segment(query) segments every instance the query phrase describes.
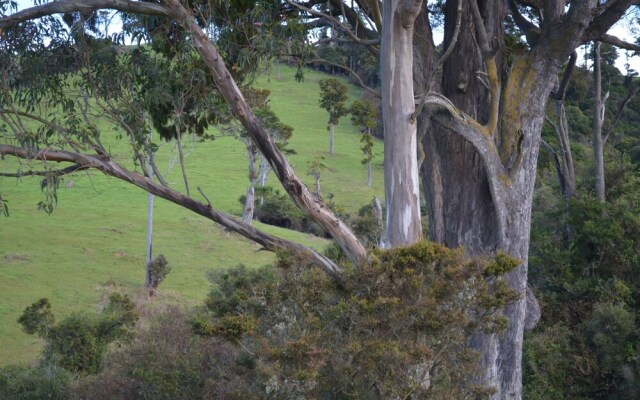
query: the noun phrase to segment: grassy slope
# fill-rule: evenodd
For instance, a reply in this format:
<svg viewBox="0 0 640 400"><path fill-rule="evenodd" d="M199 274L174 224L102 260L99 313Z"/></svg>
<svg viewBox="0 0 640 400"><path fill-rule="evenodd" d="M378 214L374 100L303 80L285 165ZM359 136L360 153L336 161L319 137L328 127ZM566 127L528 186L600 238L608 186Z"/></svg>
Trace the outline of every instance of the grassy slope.
<svg viewBox="0 0 640 400"><path fill-rule="evenodd" d="M32 362L40 350L40 341L21 332L16 320L24 308L42 296L49 298L59 319L72 312L95 310L101 299L114 288L134 295L141 292L144 276L147 195L141 190L94 171L73 176L73 188L60 188L58 208L50 217L37 210L35 205L42 198L37 178L25 178L19 183L14 179L0 178L0 192L9 201L11 217L0 219L0 364ZM322 174L323 194L333 193L338 204L353 212L382 192L382 144L377 142L374 164L374 188L366 188L366 168L361 164L360 137L347 119L343 120L336 130L336 156L327 155L328 135L326 128L326 113L318 107L318 81L323 75L308 70L303 83L295 83L293 69L282 67L281 80L262 78L255 83L272 91L272 106L282 120L295 128L291 145L298 153L290 158L298 173L311 185L313 180L306 175L307 163L317 155L326 156L324 162L331 170ZM196 305L208 291L206 271L238 264L259 265L270 262L273 255L258 250L256 245L222 230L208 221L163 200L156 199L154 226L154 254L164 253L173 269L161 289L161 299ZM212 142L188 144L187 166L192 190L201 185L215 207L234 214L242 213L238 198L247 188L247 170L243 144L230 138L219 138ZM327 242L310 236L262 225L269 232L319 248ZM167 178L174 188L183 189L179 166L175 166ZM159 163L165 167L173 144L163 144ZM18 168L15 160L0 160L0 171L10 171ZM128 159L123 146L114 142L113 148L124 163ZM352 87L352 96L360 93ZM270 174L268 183L275 184Z"/></svg>

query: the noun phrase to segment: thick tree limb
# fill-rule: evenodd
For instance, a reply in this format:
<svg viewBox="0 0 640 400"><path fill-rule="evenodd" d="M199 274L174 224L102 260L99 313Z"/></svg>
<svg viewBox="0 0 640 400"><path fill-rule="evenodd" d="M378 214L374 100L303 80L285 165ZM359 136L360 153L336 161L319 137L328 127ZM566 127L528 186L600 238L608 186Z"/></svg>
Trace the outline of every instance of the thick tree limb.
<svg viewBox="0 0 640 400"><path fill-rule="evenodd" d="M616 22L620 20L631 6L640 4L640 0L610 0L595 10L597 14L586 29L583 40L585 43L589 41L598 39L606 33Z"/></svg>
<svg viewBox="0 0 640 400"><path fill-rule="evenodd" d="M539 27L537 26L522 15L516 3L516 0L508 0L508 2L514 21L518 27L522 30L527 38L527 41L531 44L533 38L533 34L539 33Z"/></svg>
<svg viewBox="0 0 640 400"><path fill-rule="evenodd" d="M273 251L281 249L308 255L327 272L336 278L342 270L334 262L314 250L302 245L269 235L228 215L214 209L209 205L203 204L172 189L161 185L137 173L128 170L108 157L70 152L58 150L46 149L33 152L25 148L5 145L0 145L0 156L9 155L24 159L60 162L70 162L75 164L68 168L82 169L96 169L107 175L111 176L132 184L152 194L177 204L217 223L232 231L241 235L250 240L259 244L269 251Z"/></svg>
<svg viewBox="0 0 640 400"><path fill-rule="evenodd" d="M430 93L426 101L427 107L437 122L460 135L472 144L482 159L486 170L496 212L499 240L506 233L506 216L504 212L507 188L505 183L509 181L506 177L506 171L501 160L490 131L468 115L458 109L450 100L438 93Z"/></svg>
<svg viewBox="0 0 640 400"><path fill-rule="evenodd" d="M495 135L498 125L500 109L501 84L495 57L495 49L491 49L487 35L485 25L479 10L477 0L473 0L469 2L476 30L476 36L486 68L486 72L489 80L490 97L490 105L489 116L486 127L491 135Z"/></svg>
<svg viewBox="0 0 640 400"><path fill-rule="evenodd" d="M574 50L570 57L566 68L564 72L562 81L560 82L558 90L556 92L552 93L550 97L556 100L564 101L566 94L567 88L576 65L577 57L577 52Z"/></svg>
<svg viewBox="0 0 640 400"><path fill-rule="evenodd" d="M627 42L613 35L603 34L598 39L599 42L610 44L623 49L634 51L640 51L640 45L633 43Z"/></svg>
<svg viewBox="0 0 640 400"><path fill-rule="evenodd" d="M113 9L126 12L150 15L159 15L168 16L168 10L164 5L140 1L122 0L59 0L32 7L0 19L0 33L3 28L12 26L20 22L58 13L81 12L92 12L101 9Z"/></svg>

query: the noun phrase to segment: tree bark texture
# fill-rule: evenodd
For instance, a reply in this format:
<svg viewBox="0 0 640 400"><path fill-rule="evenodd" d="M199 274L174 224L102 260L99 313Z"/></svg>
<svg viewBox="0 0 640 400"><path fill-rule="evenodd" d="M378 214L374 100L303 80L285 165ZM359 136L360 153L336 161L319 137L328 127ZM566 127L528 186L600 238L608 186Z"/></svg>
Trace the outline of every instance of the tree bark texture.
<svg viewBox="0 0 640 400"><path fill-rule="evenodd" d="M417 162L417 139L416 122L411 117L415 109L413 85L413 42L414 22L421 8L421 1L399 0L383 2L383 25L381 45L381 55L382 107L384 131L384 165L386 212L386 247L394 247L412 244L419 240L422 236L420 220L418 169Z"/></svg>
<svg viewBox="0 0 640 400"><path fill-rule="evenodd" d="M522 395L522 344L528 304L535 305L533 301L527 302L527 266L532 202L537 160L546 102L561 66L577 45L586 26L588 4L575 5L574 21L582 20L571 28L554 13L549 14L544 27L548 35L534 46L530 54L514 61L507 71L502 72L500 48L495 46L503 41L506 4L498 1L477 1L482 25L478 31L478 19L473 17L472 2L463 2L463 26L474 26L476 36L471 29L462 29L452 54L445 62L441 93L448 99L433 95L431 110L436 126L425 137L428 152L423 166L429 215L430 231L432 238L451 247L464 246L469 255L492 254L502 251L522 260L522 265L506 275L510 287L521 294L520 300L508 306L504 312L510 321L505 333L498 335L477 335L470 341L482 354L483 383L497 389L494 399L520 399ZM447 1L445 20L445 49L452 36L454 12L458 2ZM497 90L492 89L492 62L497 67L496 78L502 82ZM499 107L495 107L495 99L500 99ZM537 315L536 310L530 310L530 315ZM449 110L442 117L442 108ZM490 77L484 84L480 81Z"/></svg>

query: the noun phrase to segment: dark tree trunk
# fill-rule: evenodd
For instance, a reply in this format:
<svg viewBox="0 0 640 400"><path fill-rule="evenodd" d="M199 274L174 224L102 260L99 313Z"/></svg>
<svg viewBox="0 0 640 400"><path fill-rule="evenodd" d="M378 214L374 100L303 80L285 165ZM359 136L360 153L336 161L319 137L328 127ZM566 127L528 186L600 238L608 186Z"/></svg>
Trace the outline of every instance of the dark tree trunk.
<svg viewBox="0 0 640 400"><path fill-rule="evenodd" d="M429 222L429 234L431 239L451 247L465 246L466 251L472 256L492 251L495 247L496 239L494 212L484 164L471 143L451 130L436 124L424 137L424 147L427 154L422 170L423 186L427 203ZM482 122L486 120L488 112L488 92L477 75L477 71L483 71L482 58L475 40L472 27L473 23L468 3L464 1L461 30L452 53L445 61L443 70L449 72L442 74L441 91L461 110ZM444 48L448 46L453 37L457 11L457 3L448 0L445 11L445 25ZM484 12L495 15L492 37L503 38L502 23L505 10L501 2L491 2L493 9Z"/></svg>

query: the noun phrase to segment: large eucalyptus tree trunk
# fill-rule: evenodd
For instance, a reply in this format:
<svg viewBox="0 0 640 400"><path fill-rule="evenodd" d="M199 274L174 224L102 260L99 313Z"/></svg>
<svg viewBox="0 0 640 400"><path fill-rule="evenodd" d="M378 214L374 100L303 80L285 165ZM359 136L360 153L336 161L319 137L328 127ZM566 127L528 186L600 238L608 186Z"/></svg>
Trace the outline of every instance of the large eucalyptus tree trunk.
<svg viewBox="0 0 640 400"><path fill-rule="evenodd" d="M417 162L417 135L415 119L411 118L415 108L413 85L413 36L415 20L421 8L421 1L393 0L383 2L383 27L381 43L381 56L382 106L384 133L384 167L386 210L386 247L395 247L414 243L422 237L420 218L418 169Z"/></svg>

